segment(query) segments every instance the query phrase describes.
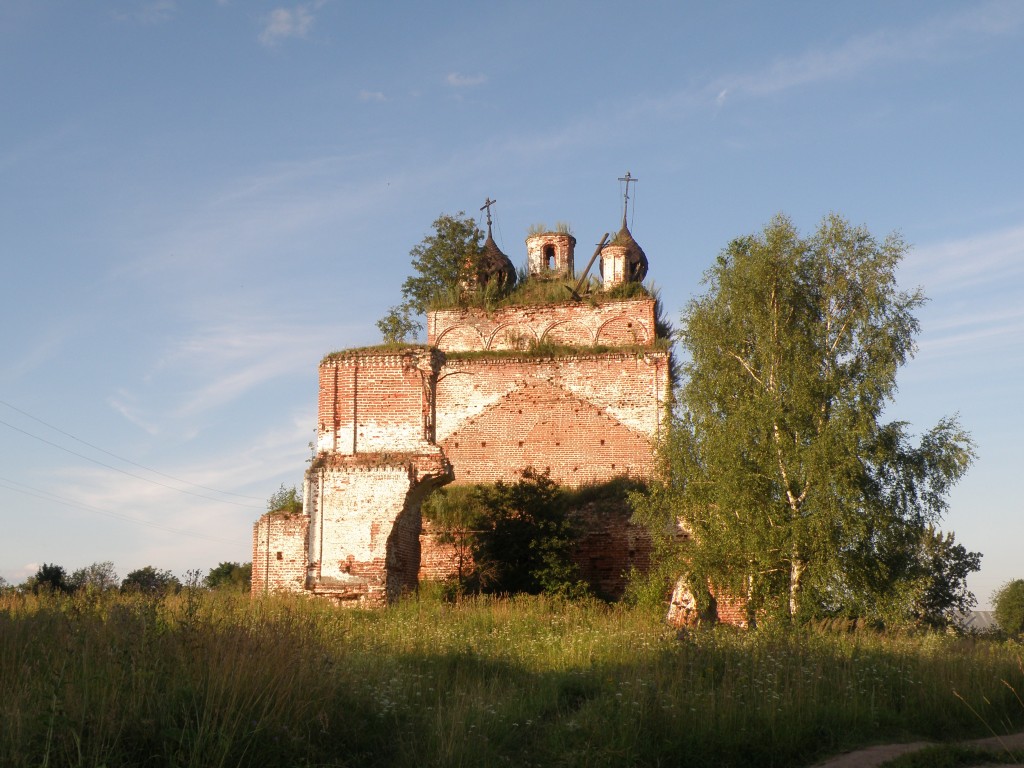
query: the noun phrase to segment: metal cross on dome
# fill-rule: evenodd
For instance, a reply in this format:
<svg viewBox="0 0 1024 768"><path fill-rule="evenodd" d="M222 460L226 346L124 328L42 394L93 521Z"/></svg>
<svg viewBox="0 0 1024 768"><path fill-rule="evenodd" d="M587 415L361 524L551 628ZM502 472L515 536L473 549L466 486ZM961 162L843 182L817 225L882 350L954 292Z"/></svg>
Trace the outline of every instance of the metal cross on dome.
<svg viewBox="0 0 1024 768"><path fill-rule="evenodd" d="M488 195L485 201L484 205L479 209L482 211L486 209L487 223L488 227L488 231L490 232L491 224L492 223L491 218L490 207L496 203L496 200L491 200Z"/></svg>
<svg viewBox="0 0 1024 768"><path fill-rule="evenodd" d="M632 177L629 171L627 171L624 177L620 177L617 179L621 182L625 182L624 205L623 220L623 227L626 227L629 195L629 184L637 182L640 179Z"/></svg>

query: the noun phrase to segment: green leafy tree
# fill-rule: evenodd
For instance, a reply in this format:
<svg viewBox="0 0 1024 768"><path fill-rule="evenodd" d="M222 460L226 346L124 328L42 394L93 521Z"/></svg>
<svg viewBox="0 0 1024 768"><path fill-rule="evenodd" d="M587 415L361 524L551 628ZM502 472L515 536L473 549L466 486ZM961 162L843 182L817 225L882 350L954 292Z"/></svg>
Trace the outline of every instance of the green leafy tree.
<svg viewBox="0 0 1024 768"><path fill-rule="evenodd" d="M422 329L422 325L416 318L425 314L430 307L440 301L455 303L464 286L474 278L483 252L483 234L473 220L461 211L454 215L442 214L432 224L433 231L411 250L413 274L406 278L401 288L402 302L376 323L386 342L393 343L406 341Z"/></svg>
<svg viewBox="0 0 1024 768"><path fill-rule="evenodd" d="M576 533L568 516L565 496L547 474L526 468L517 482L509 484L500 481L493 486L480 486L477 492L480 505L486 510L472 551L482 591L495 593L541 593L571 597L582 596L587 590L571 557L576 538Z"/></svg>
<svg viewBox="0 0 1024 768"><path fill-rule="evenodd" d="M998 589L992 596L995 617L1001 629L1011 635L1017 635L1024 634L1024 579L1016 579L1007 582Z"/></svg>
<svg viewBox="0 0 1024 768"><path fill-rule="evenodd" d="M88 566L78 569L72 573L69 582L72 588L76 591L80 590L101 592L116 589L120 583L112 561L95 562Z"/></svg>
<svg viewBox="0 0 1024 768"><path fill-rule="evenodd" d="M267 507L268 512L276 513L295 514L301 512L303 508L302 495L296 486L287 487L282 483L279 489L268 498Z"/></svg>
<svg viewBox="0 0 1024 768"><path fill-rule="evenodd" d="M456 571L451 582L456 597L478 588L478 576L473 554L477 533L484 526L488 511L481 502L477 488L473 486L453 486L438 489L425 500L422 506L422 516L438 530L438 542L451 546L454 554Z"/></svg>
<svg viewBox="0 0 1024 768"><path fill-rule="evenodd" d="M38 569L34 576L27 580L26 585L34 594L47 593L68 593L74 590L69 582L65 568L56 564L48 564L44 563Z"/></svg>
<svg viewBox="0 0 1024 768"><path fill-rule="evenodd" d="M399 305L390 308L387 314L376 322L378 328L385 343L390 344L399 344L413 340L420 329L422 325L414 319L409 309L403 305Z"/></svg>
<svg viewBox="0 0 1024 768"><path fill-rule="evenodd" d="M251 589L252 563L222 562L216 567L211 569L204 579L204 586L213 589L226 589L247 592Z"/></svg>
<svg viewBox="0 0 1024 768"><path fill-rule="evenodd" d="M912 614L917 620L932 626L945 626L952 622L956 614L970 611L977 603L976 596L967 588L967 578L969 574L980 570L982 553L968 551L964 546L955 542L955 535L951 532L944 534L929 524L922 536L918 556L921 586L912 607Z"/></svg>
<svg viewBox="0 0 1024 768"><path fill-rule="evenodd" d="M684 383L677 392L678 412L665 431L663 482L638 504L638 516L677 558L683 549L673 543L678 522L689 536L680 564L700 606L710 604L709 583L747 598L749 610L774 609L790 617L843 603L850 594L859 595L880 552L893 567L874 581L884 592L909 575L920 534L946 511L948 491L973 460L973 442L955 418L943 419L914 445L903 422L882 423L883 410L895 394L897 370L914 354L918 322L913 314L925 300L920 291L900 291L894 275L907 246L894 234L880 242L867 231L830 214L811 237L802 238L788 219L776 216L761 233L733 240L705 276L706 294L691 301L683 316Z"/></svg>
<svg viewBox="0 0 1024 768"><path fill-rule="evenodd" d="M121 583L121 592L139 592L155 594L177 593L181 588L181 584L178 578L168 570L161 570L151 566L146 566L129 573Z"/></svg>
<svg viewBox="0 0 1024 768"><path fill-rule="evenodd" d="M981 553L968 551L963 545L957 544L953 533L943 533L930 524L920 528L915 522L890 524L886 537L875 535L871 541L861 543L856 556L847 557L848 566L831 597L836 612L880 619L888 625L911 624L938 627L948 626L955 621L957 614L969 611L976 603L976 598L967 586L967 577L980 569ZM822 598L820 607L829 610L829 598ZM835 600L835 595L842 595L842 600Z"/></svg>

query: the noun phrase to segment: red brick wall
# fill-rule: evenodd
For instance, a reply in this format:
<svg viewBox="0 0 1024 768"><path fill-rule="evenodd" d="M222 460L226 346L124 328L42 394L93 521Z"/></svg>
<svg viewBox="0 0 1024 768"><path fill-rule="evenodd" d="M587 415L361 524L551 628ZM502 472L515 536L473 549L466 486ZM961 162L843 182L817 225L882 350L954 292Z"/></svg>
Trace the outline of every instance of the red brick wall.
<svg viewBox="0 0 1024 768"><path fill-rule="evenodd" d="M438 378L436 405L437 439L454 467L456 483L513 481L526 466L549 472L557 482L571 486L608 480L616 476L648 477L653 469L653 445L665 413L665 400L669 386L667 353L653 351L648 353L612 353L553 358L512 357L447 360Z"/></svg>
<svg viewBox="0 0 1024 768"><path fill-rule="evenodd" d="M589 504L573 512L573 517L582 532L573 555L582 577L591 587L595 594L605 599L616 600L623 596L627 581L627 575L632 567L643 572L649 567L653 544L645 529L630 522L632 511L625 499L617 502L608 501Z"/></svg>
<svg viewBox="0 0 1024 768"><path fill-rule="evenodd" d="M344 454L383 452L406 452L421 449L433 438L431 391L443 356L435 350L415 347L395 351L377 349L357 350L330 355L321 362L317 447L319 451L334 451Z"/></svg>
<svg viewBox="0 0 1024 768"><path fill-rule="evenodd" d="M284 515L277 513L266 513L258 520L253 529L253 567L251 587L254 595L269 592L297 592L305 589L307 569L307 536L309 519L305 514Z"/></svg>
<svg viewBox="0 0 1024 768"><path fill-rule="evenodd" d="M539 342L585 347L597 345L614 346L628 345L653 346L655 339L655 299L645 298L607 301L593 305L587 302L569 302L557 304L502 308L489 312L482 309L437 310L428 314L428 344L446 351L469 351L485 349L520 349Z"/></svg>
<svg viewBox="0 0 1024 768"><path fill-rule="evenodd" d="M428 520L423 519L420 537L421 554L419 572L419 579L439 581L458 576L461 567L462 574L470 573L474 564L470 548L471 534L460 538L459 543L452 541L443 541L444 533Z"/></svg>
<svg viewBox="0 0 1024 768"><path fill-rule="evenodd" d="M726 624L743 627L747 627L747 606L746 601L741 598L733 597L721 591L715 594L717 614L719 622Z"/></svg>

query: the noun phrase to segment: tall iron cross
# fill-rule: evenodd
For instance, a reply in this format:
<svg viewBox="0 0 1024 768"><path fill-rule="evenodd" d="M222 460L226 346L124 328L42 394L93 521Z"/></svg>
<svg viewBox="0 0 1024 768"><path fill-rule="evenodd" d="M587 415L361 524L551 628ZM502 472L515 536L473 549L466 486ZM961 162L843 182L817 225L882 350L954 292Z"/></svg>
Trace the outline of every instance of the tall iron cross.
<svg viewBox="0 0 1024 768"><path fill-rule="evenodd" d="M490 207L498 201L492 200L488 196L485 201L484 205L479 210L486 210L487 219L487 223L490 228L491 224L491 220Z"/></svg>
<svg viewBox="0 0 1024 768"><path fill-rule="evenodd" d="M629 190L629 184L637 182L639 179L632 177L628 170L624 177L620 177L617 179L621 182L625 182L624 207L623 220L625 224L628 210Z"/></svg>

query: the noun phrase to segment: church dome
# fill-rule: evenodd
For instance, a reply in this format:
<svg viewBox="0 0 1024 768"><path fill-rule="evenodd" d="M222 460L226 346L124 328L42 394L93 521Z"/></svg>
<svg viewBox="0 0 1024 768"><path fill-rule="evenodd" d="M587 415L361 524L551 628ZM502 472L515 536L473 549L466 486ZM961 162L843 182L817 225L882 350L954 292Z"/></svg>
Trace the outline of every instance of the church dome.
<svg viewBox="0 0 1024 768"><path fill-rule="evenodd" d="M477 274L478 283L482 286L494 281L499 287L507 289L516 286L516 270L508 256L502 252L492 237L490 226L488 224L488 232L480 259L478 263Z"/></svg>
<svg viewBox="0 0 1024 768"><path fill-rule="evenodd" d="M625 261L625 268L624 281L629 282L642 282L646 277L648 270L648 260L643 250L633 237L624 221L620 230L615 236L610 244L624 249Z"/></svg>

